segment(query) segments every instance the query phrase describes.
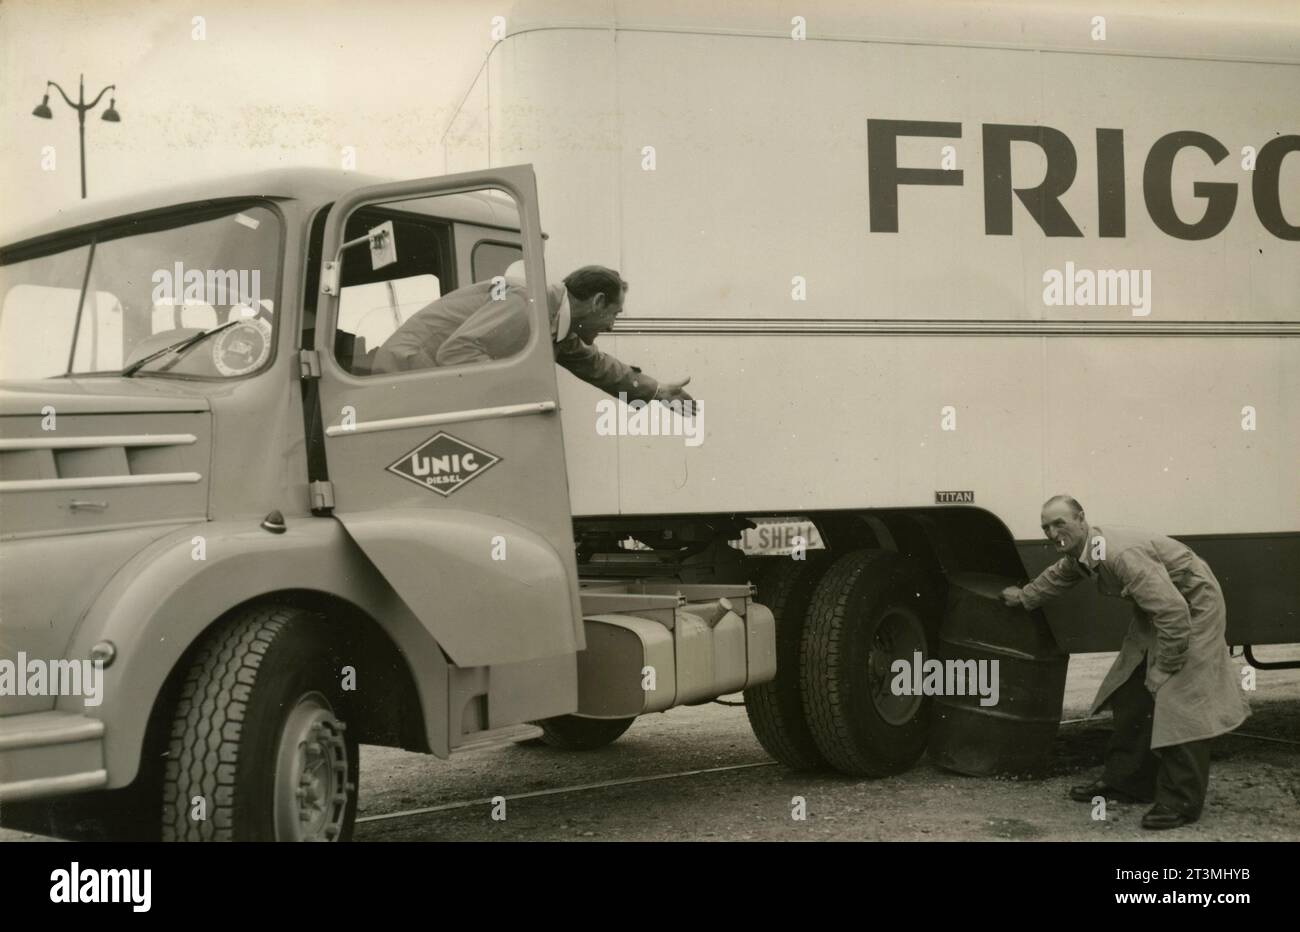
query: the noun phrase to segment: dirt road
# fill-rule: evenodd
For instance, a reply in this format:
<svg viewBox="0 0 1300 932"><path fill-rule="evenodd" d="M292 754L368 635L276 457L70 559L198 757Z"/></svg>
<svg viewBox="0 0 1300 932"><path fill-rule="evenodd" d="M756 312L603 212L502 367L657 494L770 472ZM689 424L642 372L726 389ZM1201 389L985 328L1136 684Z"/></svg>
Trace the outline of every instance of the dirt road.
<svg viewBox="0 0 1300 932"><path fill-rule="evenodd" d="M1090 807L1066 799L1067 788L1096 774L1110 729L1108 716L1080 723L1113 654L1072 657L1063 717L1049 773L1041 779L1018 781L964 777L940 770L926 759L904 775L876 780L851 779L830 773L796 775L771 762L754 739L743 708L712 704L643 717L612 746L588 753L561 752L533 742L466 753L449 761L383 748L363 747L358 841L423 840L889 840L959 839L1126 840L1300 840L1300 671L1262 672L1251 700L1253 713L1239 733L1215 739L1208 806L1199 824L1156 834L1139 828L1144 805L1112 805L1103 821L1092 820ZM1261 659L1294 657L1294 646L1260 650ZM34 840L35 835L0 829L0 841ZM504 819L493 819L494 804L493 797L505 797ZM440 811L409 815L398 814L431 806ZM806 818L794 818L801 798Z"/></svg>
<svg viewBox="0 0 1300 932"><path fill-rule="evenodd" d="M1096 772L1109 731L1108 716L1060 728L1051 769L1043 780L1015 781L964 777L942 771L925 760L903 776L859 781L830 774L794 774L770 763L752 735L743 709L711 706L678 709L639 720L617 743L593 753L564 753L533 743L472 753L446 762L379 748L364 749L360 841L532 839L706 840L1144 839L1300 840L1300 745L1280 742L1300 742L1300 671L1261 673L1251 698L1253 714L1238 734L1217 739L1213 747L1212 784L1205 814L1199 823L1172 832L1148 833L1138 825L1146 806L1111 805L1105 821L1093 821L1090 807L1066 799L1066 788ZM1072 657L1063 718L1082 718L1113 654ZM758 766L553 794L552 789L747 764ZM390 820L368 821L388 812L461 804L459 808ZM506 800L504 821L493 820L491 797L531 793L548 794ZM792 818L797 796L806 802L806 820ZM1289 656L1286 648L1260 651L1262 658Z"/></svg>

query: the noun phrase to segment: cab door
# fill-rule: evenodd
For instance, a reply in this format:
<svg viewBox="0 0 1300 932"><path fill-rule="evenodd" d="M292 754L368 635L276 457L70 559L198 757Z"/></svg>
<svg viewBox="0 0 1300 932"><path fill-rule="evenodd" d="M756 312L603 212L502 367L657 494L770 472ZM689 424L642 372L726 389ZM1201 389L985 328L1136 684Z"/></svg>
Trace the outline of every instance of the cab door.
<svg viewBox="0 0 1300 932"><path fill-rule="evenodd" d="M307 354L303 372L319 369L318 397L326 476L312 483L314 509L337 518L458 666L485 666L573 653L583 647L576 564L534 175L528 165L357 189L334 204L326 220L313 354ZM438 238L460 221L517 231L523 248L527 285L477 284L455 281L454 271L439 271L455 247ZM511 339L482 341L489 349L472 360L443 358L451 335L466 345L456 322L473 317L475 305L508 300L502 322ZM367 242L365 229L385 217L395 232Z"/></svg>

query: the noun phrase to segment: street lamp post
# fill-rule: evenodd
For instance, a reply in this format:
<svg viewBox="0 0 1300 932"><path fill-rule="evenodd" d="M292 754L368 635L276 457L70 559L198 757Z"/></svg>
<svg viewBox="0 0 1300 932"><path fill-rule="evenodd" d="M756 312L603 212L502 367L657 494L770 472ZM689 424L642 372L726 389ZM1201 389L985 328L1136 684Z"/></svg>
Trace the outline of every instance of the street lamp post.
<svg viewBox="0 0 1300 932"><path fill-rule="evenodd" d="M84 74L80 76L79 99L75 104L56 82L48 81L45 94L41 103L32 112L34 116L44 119L52 119L52 113L48 104L50 87L54 87L69 106L77 111L79 123L81 195L84 200L87 196L86 185L85 150L85 115L87 111L94 109L105 92L114 91L107 109L102 115L102 119L108 122L120 123L120 116L115 107L115 85L111 84L102 89L96 97L88 105L85 101L84 92Z"/></svg>

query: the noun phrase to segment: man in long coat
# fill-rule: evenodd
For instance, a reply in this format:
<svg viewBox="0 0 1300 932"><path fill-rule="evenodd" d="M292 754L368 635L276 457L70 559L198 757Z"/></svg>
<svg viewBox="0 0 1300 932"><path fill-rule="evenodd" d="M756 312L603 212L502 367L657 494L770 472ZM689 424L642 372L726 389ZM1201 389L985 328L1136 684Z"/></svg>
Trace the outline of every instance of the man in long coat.
<svg viewBox="0 0 1300 932"><path fill-rule="evenodd" d="M1126 801L1155 801L1141 823L1147 829L1174 828L1196 820L1202 812L1209 780L1209 739L1238 727L1249 713L1225 641L1226 610L1222 590L1210 567L1184 544L1164 536L1130 528L1090 526L1081 506L1069 496L1055 496L1042 506L1042 528L1063 556L1023 588L1009 587L1002 592L1004 602L1031 610L1063 593L1084 578L1094 578L1101 594L1126 598L1134 604L1134 615L1120 652L1097 693L1089 715L1109 704L1114 714L1114 732L1107 748L1102 779L1070 789L1071 798L1084 802L1100 796Z"/></svg>
<svg viewBox="0 0 1300 932"><path fill-rule="evenodd" d="M483 281L450 292L413 314L385 341L376 354L370 371L380 373L465 364L509 357L523 348L529 335L528 301L522 278L508 272L503 282ZM598 334L609 331L622 308L627 284L616 271L599 266L586 266L573 271L562 283L547 288L549 320L555 360L579 378L625 401L693 402L683 388L689 381L661 382L593 346Z"/></svg>

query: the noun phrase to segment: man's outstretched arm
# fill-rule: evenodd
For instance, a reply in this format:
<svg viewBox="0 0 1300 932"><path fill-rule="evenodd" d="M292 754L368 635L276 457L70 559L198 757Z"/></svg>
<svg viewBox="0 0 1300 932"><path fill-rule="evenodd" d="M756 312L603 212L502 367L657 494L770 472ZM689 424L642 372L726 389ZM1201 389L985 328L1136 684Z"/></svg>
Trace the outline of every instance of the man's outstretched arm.
<svg viewBox="0 0 1300 932"><path fill-rule="evenodd" d="M1066 592L1082 579L1082 575L1069 558L1064 557L1043 570L1035 579L1022 588L1008 587L1002 591L1004 602L1010 605L1019 605L1025 609L1032 610Z"/></svg>
<svg viewBox="0 0 1300 932"><path fill-rule="evenodd" d="M622 394L629 400L651 401L657 397L660 387L658 380L581 340L573 333L556 344L555 355L556 362L581 379L616 397Z"/></svg>

